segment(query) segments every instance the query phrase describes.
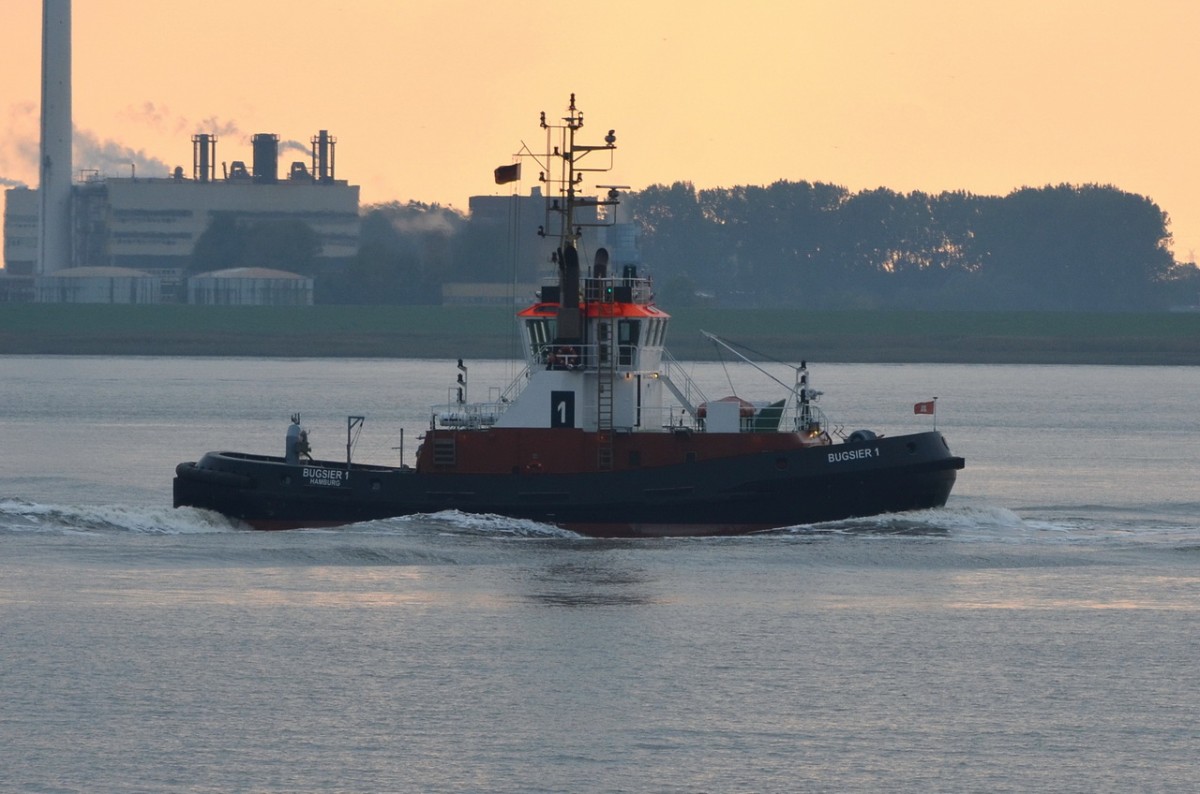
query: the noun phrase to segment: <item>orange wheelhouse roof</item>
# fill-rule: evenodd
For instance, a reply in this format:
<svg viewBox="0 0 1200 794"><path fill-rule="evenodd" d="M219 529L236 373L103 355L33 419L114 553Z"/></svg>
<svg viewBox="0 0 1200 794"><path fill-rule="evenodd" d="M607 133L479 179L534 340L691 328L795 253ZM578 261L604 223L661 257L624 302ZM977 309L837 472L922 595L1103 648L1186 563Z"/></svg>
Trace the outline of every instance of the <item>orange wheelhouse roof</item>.
<svg viewBox="0 0 1200 794"><path fill-rule="evenodd" d="M590 302L580 306L586 317L661 318L669 318L669 314L651 305L628 303L612 303ZM554 317L558 314L559 303L538 303L520 311L516 316L526 318Z"/></svg>

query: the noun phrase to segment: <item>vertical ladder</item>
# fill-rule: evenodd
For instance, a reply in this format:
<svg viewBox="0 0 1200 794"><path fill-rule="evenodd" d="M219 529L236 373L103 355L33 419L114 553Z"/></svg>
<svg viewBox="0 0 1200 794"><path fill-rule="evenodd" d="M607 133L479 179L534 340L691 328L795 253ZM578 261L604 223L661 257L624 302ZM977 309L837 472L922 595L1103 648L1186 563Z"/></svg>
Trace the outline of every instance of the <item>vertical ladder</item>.
<svg viewBox="0 0 1200 794"><path fill-rule="evenodd" d="M616 376L616 356L614 326L610 297L600 306L601 312L597 322L597 463L598 469L604 471L611 470L613 465L613 433L614 391Z"/></svg>

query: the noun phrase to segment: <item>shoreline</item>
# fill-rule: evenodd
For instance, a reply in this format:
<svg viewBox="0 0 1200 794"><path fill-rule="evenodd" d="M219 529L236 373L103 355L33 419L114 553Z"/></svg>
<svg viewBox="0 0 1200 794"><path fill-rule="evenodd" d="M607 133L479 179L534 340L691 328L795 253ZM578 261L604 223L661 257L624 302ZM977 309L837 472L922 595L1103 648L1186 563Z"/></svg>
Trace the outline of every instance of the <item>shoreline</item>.
<svg viewBox="0 0 1200 794"><path fill-rule="evenodd" d="M505 307L241 307L30 305L0 307L0 355L20 355L432 359L500 359L521 357L512 310ZM720 358L713 344L700 335L701 328L744 346L750 352L783 360L858 363L1096 364L1179 366L1200 366L1200 313L1092 314L1005 312L803 312L792 310L728 310L696 309L674 312L666 346L677 359L702 361Z"/></svg>
<svg viewBox="0 0 1200 794"><path fill-rule="evenodd" d="M945 340L895 337L885 341L838 338L780 337L767 344L752 338L751 348L806 352L802 355L774 354L777 358L843 363L1093 364L1102 365L1200 366L1200 350L1194 345L1165 347L1136 340L1092 339L1085 343L1059 338L1031 339L966 338L949 345ZM280 339L247 339L238 335L170 336L148 340L89 335L30 338L0 333L0 356L52 356L239 357L284 358L471 359L492 360L521 357L519 350L510 350L494 338L483 344L455 345L451 338L436 344L415 345L408 339L350 334L333 338L298 335ZM708 345L701 343L669 343L668 348L676 359L700 361L719 360Z"/></svg>

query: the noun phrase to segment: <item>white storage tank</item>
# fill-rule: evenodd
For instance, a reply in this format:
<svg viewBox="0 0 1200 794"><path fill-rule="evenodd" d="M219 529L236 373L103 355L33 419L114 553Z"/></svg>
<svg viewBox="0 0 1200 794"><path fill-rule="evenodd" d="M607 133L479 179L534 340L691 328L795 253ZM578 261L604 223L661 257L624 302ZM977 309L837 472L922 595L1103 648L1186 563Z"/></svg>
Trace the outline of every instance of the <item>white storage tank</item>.
<svg viewBox="0 0 1200 794"><path fill-rule="evenodd" d="M36 277L34 287L36 301L43 303L155 304L161 302L162 278L135 269L99 266L64 269Z"/></svg>
<svg viewBox="0 0 1200 794"><path fill-rule="evenodd" d="M292 306L313 304L313 279L289 272L267 268L241 267L208 272L187 279L187 303L202 305Z"/></svg>

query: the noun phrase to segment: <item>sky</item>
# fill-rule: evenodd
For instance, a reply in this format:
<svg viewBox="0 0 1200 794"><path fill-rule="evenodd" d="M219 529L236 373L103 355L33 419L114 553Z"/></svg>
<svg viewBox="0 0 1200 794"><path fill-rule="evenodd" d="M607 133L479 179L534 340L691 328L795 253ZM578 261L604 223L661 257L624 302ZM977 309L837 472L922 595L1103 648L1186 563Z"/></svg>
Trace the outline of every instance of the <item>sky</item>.
<svg viewBox="0 0 1200 794"><path fill-rule="evenodd" d="M417 200L467 209L468 196L508 193L491 177L522 145L542 143L537 117L561 118L573 91L585 118L583 143L597 143L614 128L619 149L610 182L640 188L686 180L701 188L808 180L866 189L1004 195L1019 187L1066 183L1109 185L1149 197L1170 215L1176 260L1194 262L1200 252L1200 3L1193 0L740 0L605 0L601 2L544 2L540 0L158 0L75 0L73 11L73 104L77 170L93 168L114 176L161 175L179 165L192 175L192 134L217 133L217 162L251 161L250 136L263 131L280 135L282 165L308 158L308 140L322 128L335 135L337 177L361 186L362 203ZM5 46L0 49L0 185L37 184L41 2L37 0L2 0Z"/></svg>

